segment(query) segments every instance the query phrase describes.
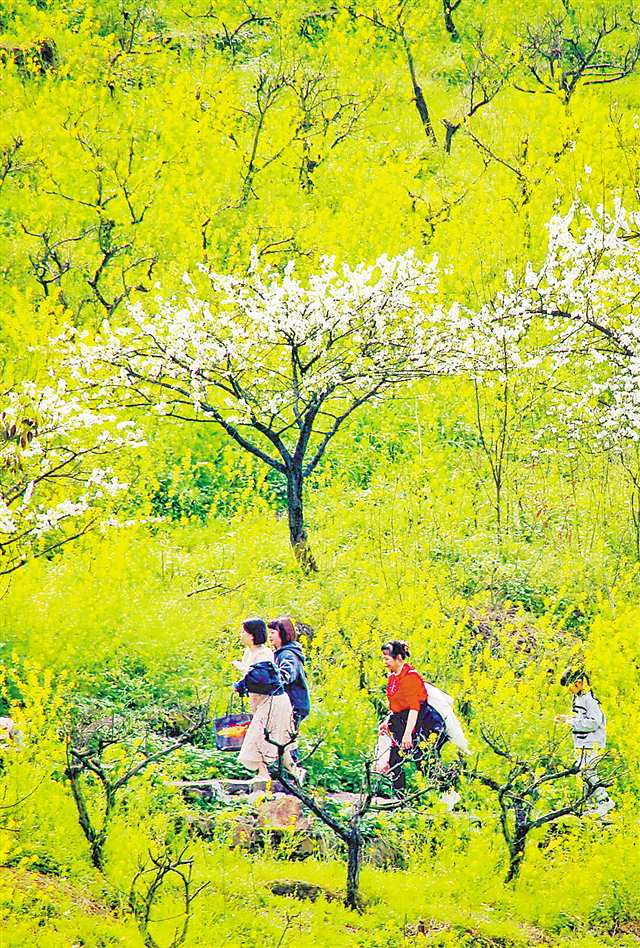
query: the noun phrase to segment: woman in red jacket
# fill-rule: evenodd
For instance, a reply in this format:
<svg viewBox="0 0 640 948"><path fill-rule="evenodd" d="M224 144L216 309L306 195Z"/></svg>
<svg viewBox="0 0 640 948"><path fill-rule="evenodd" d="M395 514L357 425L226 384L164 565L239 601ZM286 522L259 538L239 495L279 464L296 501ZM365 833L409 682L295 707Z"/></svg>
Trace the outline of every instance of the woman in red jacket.
<svg viewBox="0 0 640 948"><path fill-rule="evenodd" d="M392 640L382 646L383 662L390 673L387 685L387 697L391 713L381 727L381 732L390 734L392 745L389 762L390 768L389 773L396 793L403 793L405 786L405 777L403 769L403 755L410 755L419 766L423 763L424 755L421 745L432 732L443 733L445 728L444 721L437 711L429 705L426 685L419 673L405 660L410 656L407 642Z"/></svg>

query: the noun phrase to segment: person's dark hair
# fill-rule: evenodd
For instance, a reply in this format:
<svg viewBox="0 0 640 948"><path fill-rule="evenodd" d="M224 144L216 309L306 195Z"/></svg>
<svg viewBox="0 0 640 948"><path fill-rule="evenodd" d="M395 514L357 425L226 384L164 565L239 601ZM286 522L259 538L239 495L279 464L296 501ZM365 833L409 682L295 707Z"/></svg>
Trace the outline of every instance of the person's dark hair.
<svg viewBox="0 0 640 948"><path fill-rule="evenodd" d="M381 645L381 651L385 654L387 654L394 658L407 658L410 653L408 644L406 641L392 640Z"/></svg>
<svg viewBox="0 0 640 948"><path fill-rule="evenodd" d="M267 628L263 619L256 618L245 620L242 624L243 628L252 638L255 645L261 645L265 643L267 638Z"/></svg>
<svg viewBox="0 0 640 948"><path fill-rule="evenodd" d="M296 640L297 636L293 622L290 617L282 616L268 622L268 628L279 632L282 647Z"/></svg>
<svg viewBox="0 0 640 948"><path fill-rule="evenodd" d="M584 668L579 667L574 669L567 669L563 674L560 680L561 686L565 686L573 683L581 679L585 681L588 686L591 683L588 675Z"/></svg>

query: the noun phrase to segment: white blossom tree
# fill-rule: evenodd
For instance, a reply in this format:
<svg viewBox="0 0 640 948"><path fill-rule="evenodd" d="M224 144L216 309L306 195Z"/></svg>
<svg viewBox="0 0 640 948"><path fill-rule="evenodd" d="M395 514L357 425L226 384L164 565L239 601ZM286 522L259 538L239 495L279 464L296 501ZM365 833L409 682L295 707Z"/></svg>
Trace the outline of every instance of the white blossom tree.
<svg viewBox="0 0 640 948"><path fill-rule="evenodd" d="M527 283L531 290L533 316L543 316L547 328L554 333L554 358L559 362L571 360L578 369L580 399L577 409L598 427L600 439L606 447L622 440L640 440L640 214L626 211L617 198L610 214L600 205L594 210L583 204L574 204L567 215L554 217L549 223L549 245L546 258L539 272L529 269Z"/></svg>
<svg viewBox="0 0 640 948"><path fill-rule="evenodd" d="M254 254L246 275L208 273L206 291L199 293L188 274L184 278L187 289L184 298L159 298L150 312L140 302L129 307L129 325L104 324L96 338L70 330L66 337L66 364L95 407L128 406L193 423L214 423L239 445L286 479L290 541L304 570L317 568L307 538L303 507L304 483L320 462L330 441L359 407L382 396L391 386L416 375L440 375L453 372L464 357L460 335L450 329L457 321L458 307L445 310L438 302L437 261L421 262L410 252L393 258L383 256L372 265L336 268L332 258L322 258L321 268L304 282L296 276L293 261L280 273L262 264Z"/></svg>
<svg viewBox="0 0 640 948"><path fill-rule="evenodd" d="M555 215L548 224L549 240L546 257L538 270L529 264L518 286L510 275L508 291L500 297L493 322L517 335L521 346L514 360L525 367L546 362L550 372L566 371L561 410L565 428L580 433L589 425L604 448L615 448L623 442L640 441L640 213L627 211L617 198L610 213L601 205L594 209L576 201L565 215Z"/></svg>
<svg viewBox="0 0 640 948"><path fill-rule="evenodd" d="M593 452L607 451L616 455L630 478L636 543L640 552L640 470L636 469L640 439L640 213L627 211L616 198L609 212L601 205L594 209L576 199L567 213L554 215L548 223L548 250L539 268L529 262L518 277L507 272L503 290L478 311L463 310L473 335L474 365L484 381L521 376L530 387L537 388L546 403L546 422L537 429L540 442L564 451L569 445Z"/></svg>
<svg viewBox="0 0 640 948"><path fill-rule="evenodd" d="M0 575L12 574L32 558L50 554L84 534L112 513L114 500L128 487L114 473L108 462L111 454L141 443L139 434L131 422L90 412L79 396L68 392L63 381L39 388L32 382L22 383L5 392L0 414Z"/></svg>

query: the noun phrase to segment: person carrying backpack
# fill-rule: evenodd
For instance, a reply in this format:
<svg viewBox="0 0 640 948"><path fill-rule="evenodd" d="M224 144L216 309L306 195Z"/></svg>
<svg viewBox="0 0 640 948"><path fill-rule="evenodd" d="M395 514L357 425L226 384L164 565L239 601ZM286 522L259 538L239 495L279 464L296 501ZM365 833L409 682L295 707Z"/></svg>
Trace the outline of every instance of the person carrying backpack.
<svg viewBox="0 0 640 948"><path fill-rule="evenodd" d="M392 640L381 646L383 661L390 674L387 684L387 698L391 712L380 727L381 734L391 737L391 747L389 759L389 774L396 794L403 795L406 783L402 759L412 758L421 769L425 763L424 744L432 733L438 734L435 749L446 739L444 719L428 702L427 688L422 677L406 660L410 653L406 642Z"/></svg>
<svg viewBox="0 0 640 948"><path fill-rule="evenodd" d="M258 651L266 644L267 628L265 623L260 617L243 621L240 635L242 645L249 650L249 661L242 665L241 670L248 669L242 678L233 684L233 689L241 696L252 696L252 717L241 747L238 759L247 769L258 772L252 780L265 783L270 779L269 766L278 760L279 753L277 745L283 746L283 765L297 780L304 776L291 755L291 742L295 733L291 703L285 691L280 674L272 658ZM251 657L258 657L256 662Z"/></svg>
<svg viewBox="0 0 640 948"><path fill-rule="evenodd" d="M589 677L583 668L565 671L559 683L573 694L571 715L556 715L555 721L571 726L575 752L585 787L585 791L593 803L585 812L603 818L615 805L602 783L597 771L598 760L606 745L606 719L600 703L591 690Z"/></svg>
<svg viewBox="0 0 640 948"><path fill-rule="evenodd" d="M430 681L426 681L429 704L435 708L444 720L446 738L465 755L471 754L468 741L461 724L454 711L454 700L450 695L433 685Z"/></svg>
<svg viewBox="0 0 640 948"><path fill-rule="evenodd" d="M309 689L304 667L305 657L301 644L297 641L295 627L290 617L281 617L267 622L270 644L274 651L274 661L280 673L286 692L289 696L293 709L294 723L297 731L300 722L308 716L310 711L310 698Z"/></svg>

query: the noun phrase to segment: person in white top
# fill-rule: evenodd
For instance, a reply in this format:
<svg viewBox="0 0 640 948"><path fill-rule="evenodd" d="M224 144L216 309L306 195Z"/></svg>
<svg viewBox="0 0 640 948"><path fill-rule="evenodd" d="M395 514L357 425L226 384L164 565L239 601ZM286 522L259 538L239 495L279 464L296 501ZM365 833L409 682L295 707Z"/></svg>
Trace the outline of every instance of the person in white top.
<svg viewBox="0 0 640 948"><path fill-rule="evenodd" d="M585 795L591 803L584 812L604 819L616 804L609 795L598 772L598 762L606 746L606 718L600 703L591 690L589 678L584 668L566 670L559 683L573 694L571 713L556 715L555 722L567 725L571 728L577 763L584 781Z"/></svg>
<svg viewBox="0 0 640 948"><path fill-rule="evenodd" d="M240 636L241 643L245 646L242 659L238 660L233 660L232 664L242 675L246 675L250 667L255 664L262 661L274 662L274 654L272 649L265 644L256 645L251 634L242 625Z"/></svg>
<svg viewBox="0 0 640 948"><path fill-rule="evenodd" d="M240 639L245 648L243 659L232 663L244 676L233 685L234 690L242 695L249 695L252 718L241 745L238 759L246 768L257 772L253 780L263 783L270 779L269 764L274 764L278 758L278 745L284 747L283 762L285 767L297 780L302 781L304 773L291 756L292 742L296 734L291 703L283 684L271 649L266 646L267 632L266 622L259 618L244 620L241 628Z"/></svg>
<svg viewBox="0 0 640 948"><path fill-rule="evenodd" d="M240 633L240 641L244 648L243 657L239 660L233 660L232 664L240 673L244 677L252 666L260 662L274 662L274 654L272 649L265 644L265 640L255 643L253 630L255 625L263 620L253 620L249 619L242 623ZM258 695L249 694L251 713L255 713ZM266 639L267 632L265 624L264 634ZM262 635L257 634L256 638L261 639Z"/></svg>

